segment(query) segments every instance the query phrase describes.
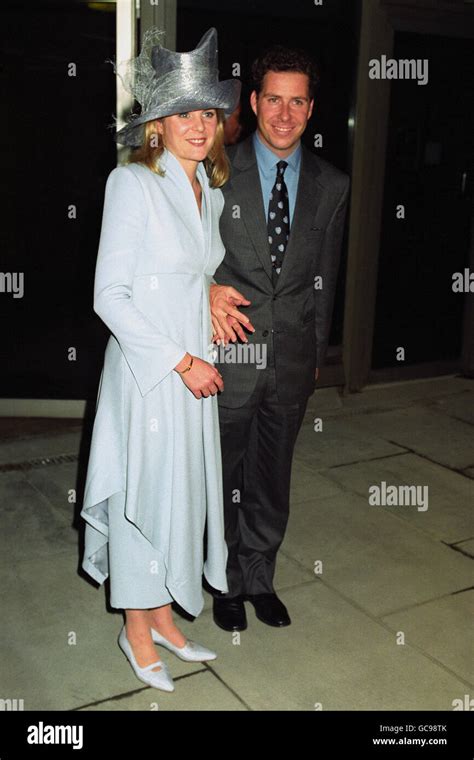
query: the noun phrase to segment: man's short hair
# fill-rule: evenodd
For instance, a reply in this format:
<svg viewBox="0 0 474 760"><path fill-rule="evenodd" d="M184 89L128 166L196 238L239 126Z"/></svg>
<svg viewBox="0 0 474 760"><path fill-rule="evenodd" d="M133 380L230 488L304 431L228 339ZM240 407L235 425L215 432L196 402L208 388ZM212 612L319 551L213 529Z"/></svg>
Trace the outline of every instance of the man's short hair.
<svg viewBox="0 0 474 760"><path fill-rule="evenodd" d="M319 82L319 71L317 65L313 60L304 50L295 48L289 48L282 45L274 45L263 52L254 62L252 66L252 71L253 85L258 95L262 88L265 75L269 72L292 72L306 74L309 80L309 93L311 100L314 96Z"/></svg>

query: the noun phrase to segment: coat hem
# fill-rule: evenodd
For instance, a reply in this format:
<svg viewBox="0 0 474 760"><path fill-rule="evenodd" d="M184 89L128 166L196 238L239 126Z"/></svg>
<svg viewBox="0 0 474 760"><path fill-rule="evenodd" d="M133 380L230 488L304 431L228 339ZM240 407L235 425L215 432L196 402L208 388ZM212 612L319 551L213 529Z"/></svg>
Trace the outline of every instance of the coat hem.
<svg viewBox="0 0 474 760"><path fill-rule="evenodd" d="M101 586L109 576L108 549L109 536L108 517L108 501L110 497L124 489L117 489L98 501L82 509L81 516L87 524L94 532L90 534L90 547L84 547L87 554L83 559L82 569ZM182 593L185 588L193 585L190 580L176 581L170 578L163 585L175 602L186 612L197 619L204 607L204 601L202 583L199 590L200 596L199 605L193 604L186 593ZM217 581L204 562L202 573L210 585L215 589L224 593L228 592L226 581ZM166 571L168 572L167 559L163 557ZM138 525L134 524L137 530L143 534ZM101 520L97 515L102 516Z"/></svg>

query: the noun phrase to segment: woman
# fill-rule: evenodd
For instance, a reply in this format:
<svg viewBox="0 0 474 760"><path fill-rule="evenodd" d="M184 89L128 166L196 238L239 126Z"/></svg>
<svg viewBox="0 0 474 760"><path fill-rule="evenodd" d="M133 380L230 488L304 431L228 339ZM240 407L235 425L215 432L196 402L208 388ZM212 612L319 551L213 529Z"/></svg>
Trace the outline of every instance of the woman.
<svg viewBox="0 0 474 760"><path fill-rule="evenodd" d="M171 691L175 688L167 666L157 655L153 644L157 642L188 662L215 659L216 653L186 638L173 621L170 604L174 600L195 617L203 610L202 572L214 588L227 592L219 429L216 393L224 388L220 374L208 360L213 331L209 307L209 284L225 253L217 228L224 201L219 187L229 178L223 144L223 115L232 113L240 96L240 83L235 80L218 82L216 29L209 30L193 52L180 54L152 44L160 32L153 29L147 34L139 57L129 64L129 87L141 105L141 114L115 135L118 142L138 147L129 164L112 170L107 182L94 291L94 309L111 330L100 383L82 515L86 522L83 568L100 584L110 575L111 606L125 610L125 623L118 642L139 679L156 688ZM207 557L203 555L204 532L207 540Z"/></svg>

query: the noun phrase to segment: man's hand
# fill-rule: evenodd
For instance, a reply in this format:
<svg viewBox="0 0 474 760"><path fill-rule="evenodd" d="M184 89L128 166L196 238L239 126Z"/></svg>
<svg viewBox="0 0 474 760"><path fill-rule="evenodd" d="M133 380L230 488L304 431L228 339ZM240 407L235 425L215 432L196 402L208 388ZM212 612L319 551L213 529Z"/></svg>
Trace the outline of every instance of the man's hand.
<svg viewBox="0 0 474 760"><path fill-rule="evenodd" d="M319 378L319 368L316 368L315 378L316 382Z"/></svg>
<svg viewBox="0 0 474 760"><path fill-rule="evenodd" d="M252 303L234 288L229 286L210 284L210 304L211 316L214 332L213 340L219 340L226 344L230 341L235 342L238 336L243 342L248 342L247 338L244 331L241 326L242 325L252 332L256 331L248 318L241 312L236 307L241 305L246 306Z"/></svg>

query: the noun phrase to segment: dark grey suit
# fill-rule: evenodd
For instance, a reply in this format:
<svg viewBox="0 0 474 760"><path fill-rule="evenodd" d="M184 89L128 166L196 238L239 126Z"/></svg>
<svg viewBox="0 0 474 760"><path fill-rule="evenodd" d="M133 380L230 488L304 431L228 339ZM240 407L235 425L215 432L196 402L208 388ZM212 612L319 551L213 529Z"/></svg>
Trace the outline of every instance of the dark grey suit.
<svg viewBox="0 0 474 760"><path fill-rule="evenodd" d="M349 177L303 147L296 204L289 239L277 285L273 287L266 218L256 157L251 138L228 150L233 173L224 188L225 204L220 224L221 235L226 249L224 260L215 274L216 283L235 286L252 304L241 308L255 326L255 333L248 334L249 342L263 344L267 351L268 367L262 370L252 363L221 363L217 365L224 379L224 392L218 396L223 466L226 538L229 549L227 569L230 596L272 592L276 553L283 539L288 517L291 464L294 446L310 394L314 393L316 368L323 365L327 348L349 190ZM322 276L322 289L315 289L315 279Z"/></svg>

